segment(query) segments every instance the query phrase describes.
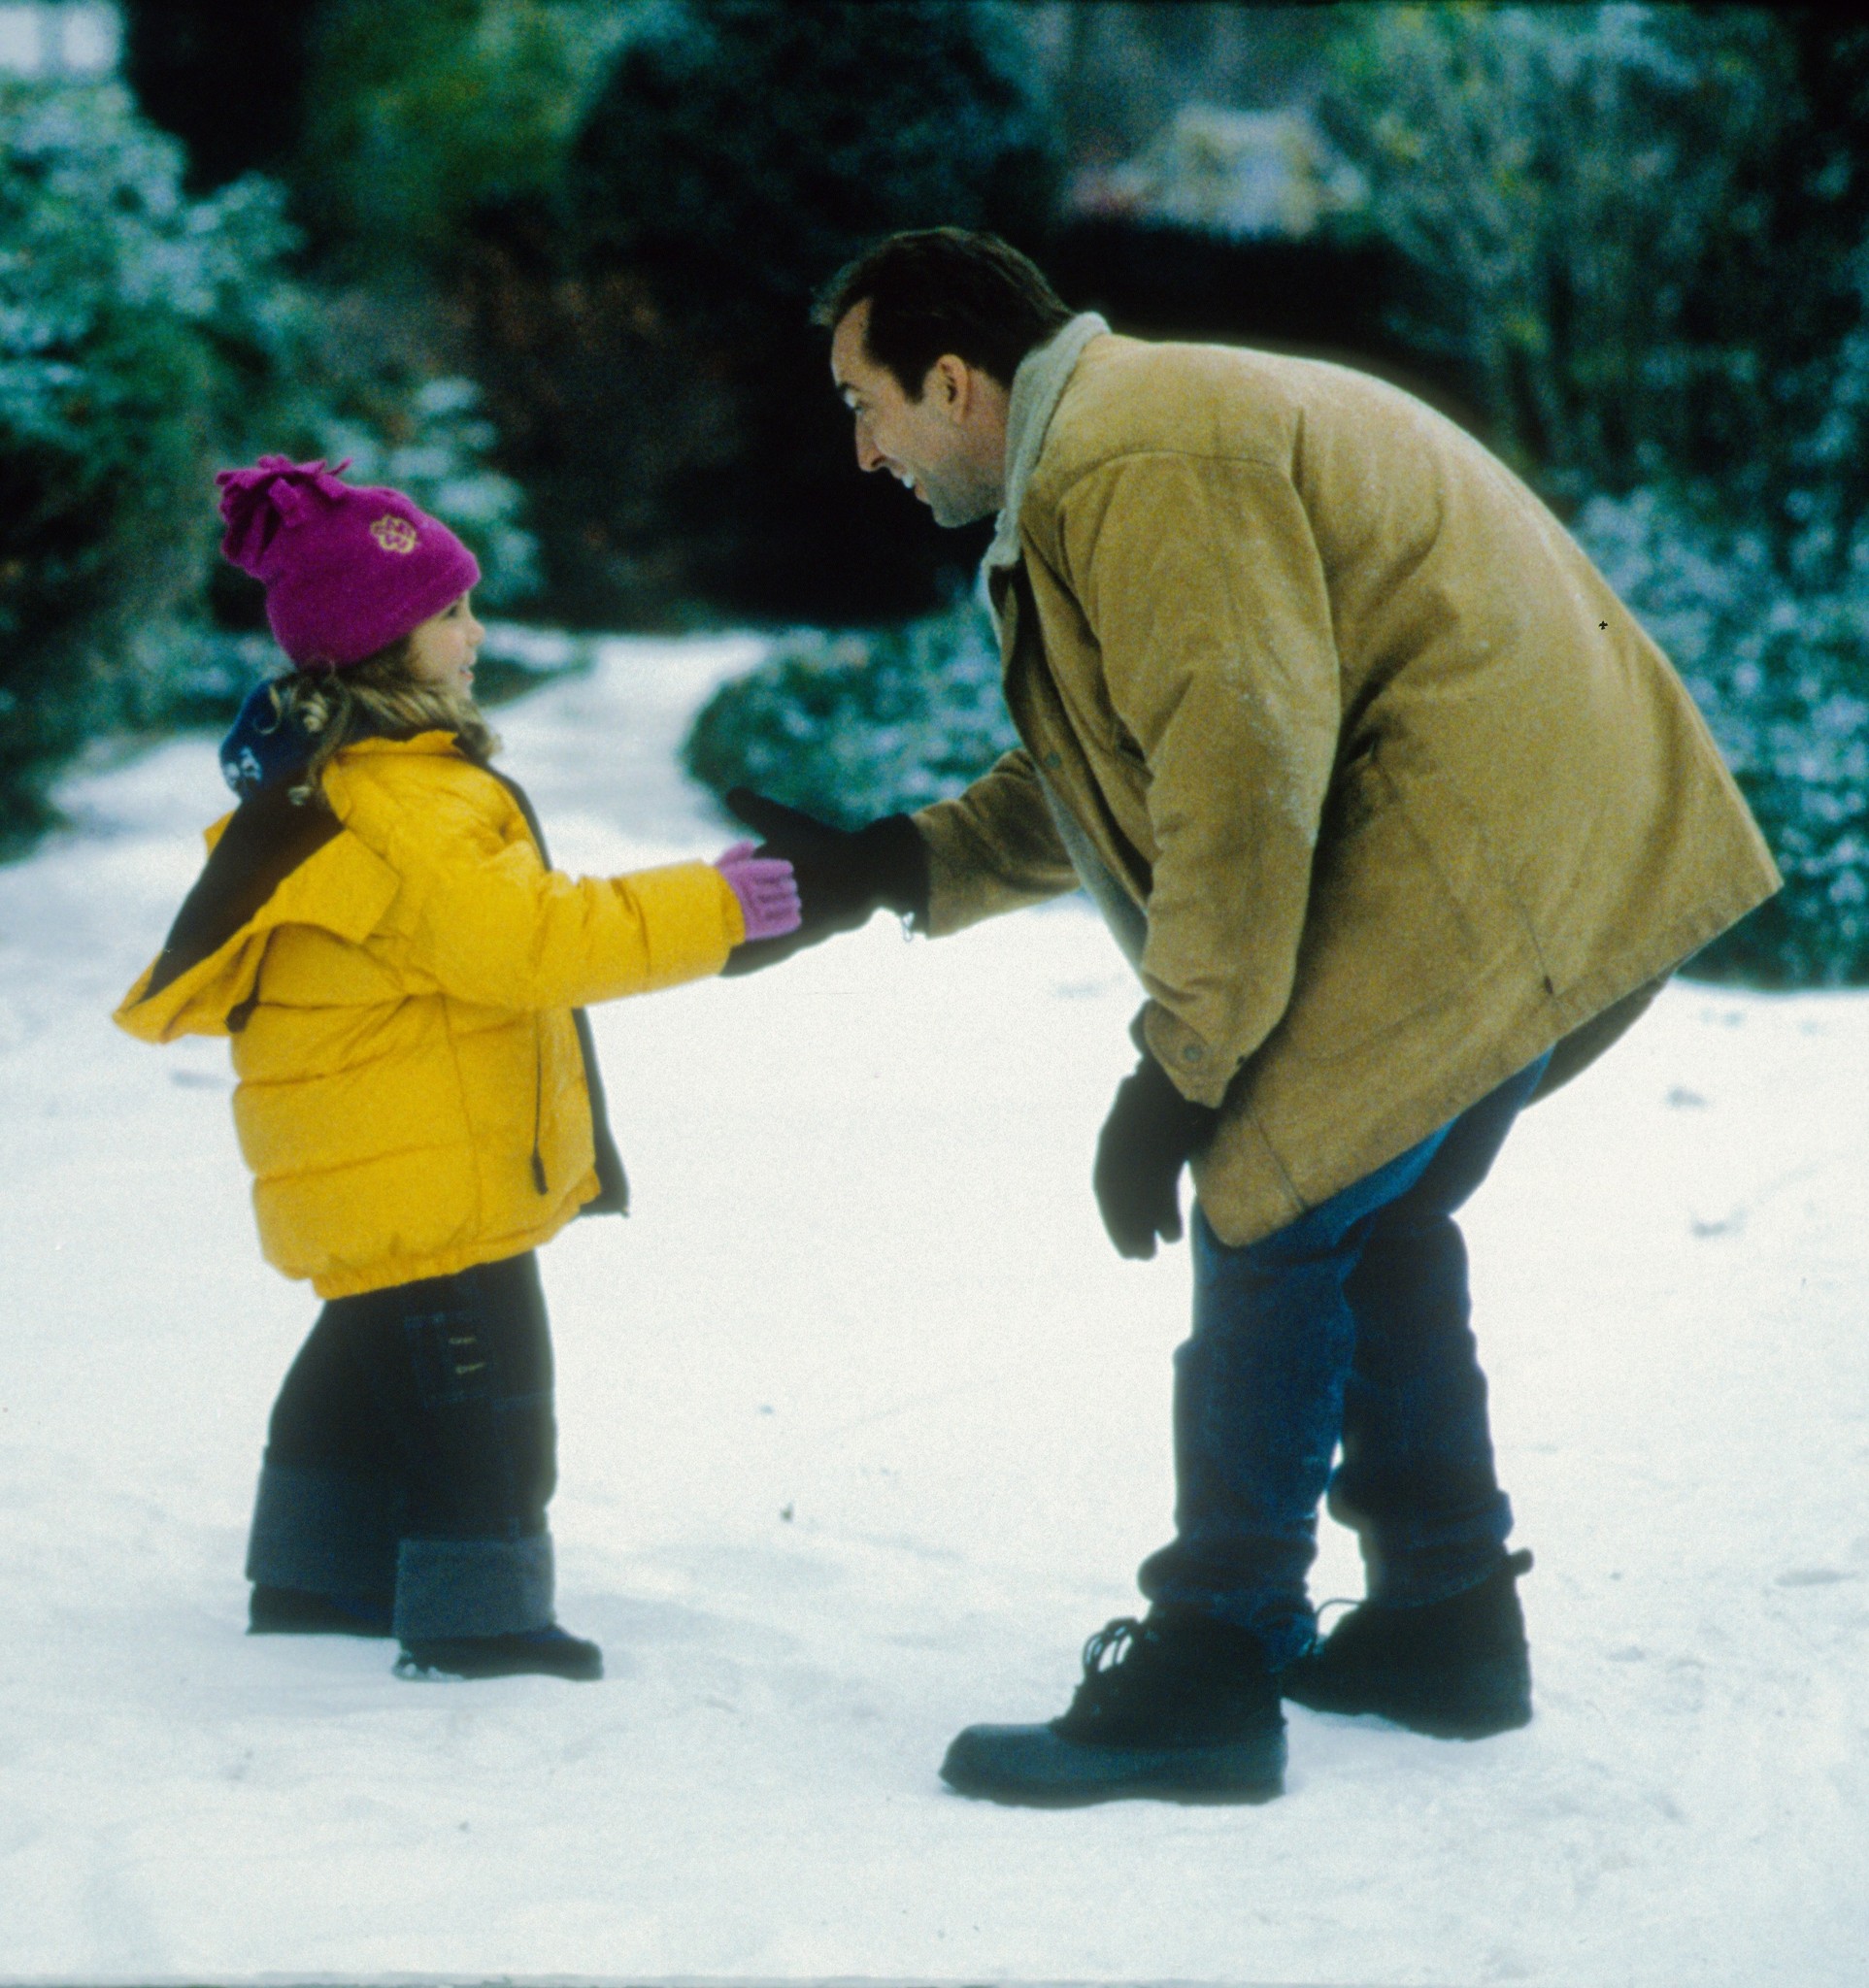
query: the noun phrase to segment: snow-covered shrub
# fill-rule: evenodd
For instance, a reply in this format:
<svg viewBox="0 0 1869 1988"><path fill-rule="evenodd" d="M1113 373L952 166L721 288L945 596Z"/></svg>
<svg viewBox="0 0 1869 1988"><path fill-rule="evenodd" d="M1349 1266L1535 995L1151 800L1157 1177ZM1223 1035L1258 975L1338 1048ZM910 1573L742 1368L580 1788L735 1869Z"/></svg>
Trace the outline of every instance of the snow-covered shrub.
<svg viewBox="0 0 1869 1988"><path fill-rule="evenodd" d="M267 321L266 282L284 243L276 200L261 183L246 181L204 202L183 193L181 149L141 121L120 88L0 83L0 818L17 831L36 817L38 775L47 764L137 702L156 629L180 613L202 584L205 556L200 519L209 451L227 415L237 371L229 354Z"/></svg>
<svg viewBox="0 0 1869 1988"><path fill-rule="evenodd" d="M275 656L260 635L258 588L217 563L213 469L265 451L356 460L356 472L398 480L459 526L487 568L489 601L511 601L530 584L530 542L518 526L519 491L485 465L491 436L464 383L415 377L386 341L358 336L343 303L311 290L288 267L296 243L275 183L250 175L202 199L185 192L183 148L146 122L117 85L0 82L0 841L14 841L47 819L44 781L59 760L94 732L217 715Z"/></svg>
<svg viewBox="0 0 1869 1988"><path fill-rule="evenodd" d="M1827 585L1784 572L1762 533L1697 519L1685 505L1653 490L1622 498L1597 497L1581 511L1573 527L1602 571L1683 672L1737 777L1786 878L1784 891L1697 956L1690 970L1698 976L1773 986L1859 984L1869 980L1869 536L1859 539Z"/></svg>
<svg viewBox="0 0 1869 1988"><path fill-rule="evenodd" d="M1397 329L1420 349L1453 356L1466 365L1497 447L1566 502L1601 488L1626 493L1659 472L1760 464L1788 373L1835 336L1827 282L1839 206L1859 215L1861 198L1819 200L1815 218L1798 205L1803 181L1828 160L1804 145L1814 109L1804 71L1819 34L1805 22L1778 23L1767 9L1595 6L1342 8L1320 115L1335 143L1363 178L1369 197L1348 222L1391 244L1418 273L1414 306ZM1781 309L1758 313L1760 279L1782 282Z"/></svg>
<svg viewBox="0 0 1869 1988"><path fill-rule="evenodd" d="M481 411L481 389L467 378L390 374L344 364L337 354L328 354L323 371L327 401L307 423L305 447L334 461L350 458L350 480L392 485L445 521L474 548L484 572L475 595L476 606L504 607L531 596L537 585L536 541L521 522L525 500L516 481L492 468L489 458L499 438Z"/></svg>
<svg viewBox="0 0 1869 1988"><path fill-rule="evenodd" d="M954 794L1017 741L1001 698L998 651L988 617L969 600L931 617L874 633L804 631L781 641L761 666L719 689L699 714L684 746L684 763L693 778L716 792L744 784L849 828L886 812L918 808Z"/></svg>

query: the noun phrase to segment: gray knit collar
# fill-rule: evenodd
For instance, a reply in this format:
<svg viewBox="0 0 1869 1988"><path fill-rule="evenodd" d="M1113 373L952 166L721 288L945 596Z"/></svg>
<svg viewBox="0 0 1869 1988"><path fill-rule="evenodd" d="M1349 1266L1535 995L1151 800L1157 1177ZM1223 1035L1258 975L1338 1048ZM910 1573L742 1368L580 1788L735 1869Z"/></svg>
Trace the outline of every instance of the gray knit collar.
<svg viewBox="0 0 1869 1988"><path fill-rule="evenodd" d="M1108 322L1096 313L1085 313L1072 317L1050 341L1028 353L1017 369L1010 393L1006 447L1007 471L1005 499L984 565L988 569L1015 567L1020 556L1018 517L1055 409L1085 347L1092 339L1109 331Z"/></svg>

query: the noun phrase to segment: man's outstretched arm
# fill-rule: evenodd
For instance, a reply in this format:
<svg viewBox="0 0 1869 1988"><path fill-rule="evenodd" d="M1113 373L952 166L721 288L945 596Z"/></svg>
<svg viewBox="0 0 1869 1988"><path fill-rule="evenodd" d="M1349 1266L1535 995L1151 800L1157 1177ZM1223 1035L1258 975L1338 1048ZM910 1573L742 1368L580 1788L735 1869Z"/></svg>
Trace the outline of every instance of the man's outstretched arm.
<svg viewBox="0 0 1869 1988"><path fill-rule="evenodd" d="M929 853L930 904L926 930L941 938L987 918L1054 899L1080 887L1080 878L1059 836L1031 754L1019 747L1006 753L958 796L918 811L914 818Z"/></svg>
<svg viewBox="0 0 1869 1988"><path fill-rule="evenodd" d="M802 927L784 941L737 948L724 971L731 976L772 965L837 933L859 928L877 910L891 910L930 936L946 936L983 919L1060 896L1078 887L1079 878L1058 837L1029 755L1018 749L1006 754L958 796L909 815L889 815L850 832L741 787L722 797L730 812L762 836L759 854L781 856L793 863L803 904Z"/></svg>

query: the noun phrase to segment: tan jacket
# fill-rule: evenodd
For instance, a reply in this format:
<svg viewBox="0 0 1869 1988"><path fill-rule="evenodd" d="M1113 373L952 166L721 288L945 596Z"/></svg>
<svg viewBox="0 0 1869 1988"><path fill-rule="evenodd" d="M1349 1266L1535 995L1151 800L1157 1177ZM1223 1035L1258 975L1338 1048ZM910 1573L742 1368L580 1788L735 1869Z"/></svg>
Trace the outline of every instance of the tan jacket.
<svg viewBox="0 0 1869 1988"><path fill-rule="evenodd" d="M1678 676L1550 512L1480 444L1403 391L1338 366L1218 347L1151 345L1105 334L1084 345L1034 452L1015 382L1015 444L1034 465L1009 500L1018 557L989 575L1000 622L1007 703L1024 744L958 797L917 814L931 859L930 930L939 936L1076 885L1045 788L1147 920L1140 959L1147 1043L1185 1095L1225 1112L1194 1173L1202 1208L1224 1242L1252 1242L1402 1152L1565 1038L1545 1088L1581 1069L1634 1018L1670 969L1778 888L1771 857Z"/></svg>

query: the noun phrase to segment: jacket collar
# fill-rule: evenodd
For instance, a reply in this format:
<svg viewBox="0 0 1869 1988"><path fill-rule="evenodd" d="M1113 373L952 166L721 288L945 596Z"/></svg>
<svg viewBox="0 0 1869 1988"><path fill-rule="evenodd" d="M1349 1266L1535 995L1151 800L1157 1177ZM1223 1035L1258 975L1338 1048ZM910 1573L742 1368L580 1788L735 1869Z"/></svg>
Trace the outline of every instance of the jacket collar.
<svg viewBox="0 0 1869 1988"><path fill-rule="evenodd" d="M994 536L984 560L986 570L1016 567L1020 557L1018 519L1025 495L1038 465L1051 418L1083 352L1091 340L1111 330L1105 319L1093 312L1074 315L1049 342L1029 352L1017 369L1011 390L1007 435L1007 489Z"/></svg>
<svg viewBox="0 0 1869 1988"><path fill-rule="evenodd" d="M242 801L260 791L298 780L316 749L317 739L290 717L280 716L273 700L274 682L256 685L246 697L231 728L218 749L223 779ZM343 749L350 751L402 746L427 750L445 749L454 739L451 732L426 732L409 736L375 730L368 713L360 713L364 729L353 735Z"/></svg>
<svg viewBox="0 0 1869 1988"><path fill-rule="evenodd" d="M472 759L455 732L438 728L401 737L379 735L348 740L341 750L344 755L400 754L453 754Z"/></svg>

